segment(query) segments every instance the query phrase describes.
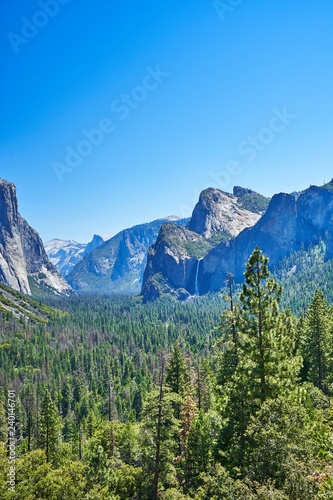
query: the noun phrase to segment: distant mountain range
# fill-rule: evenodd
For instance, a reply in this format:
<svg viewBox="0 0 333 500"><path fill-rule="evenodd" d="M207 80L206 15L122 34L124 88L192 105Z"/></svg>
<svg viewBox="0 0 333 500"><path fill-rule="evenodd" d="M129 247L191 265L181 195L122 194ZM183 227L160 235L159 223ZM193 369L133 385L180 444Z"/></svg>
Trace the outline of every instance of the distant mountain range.
<svg viewBox="0 0 333 500"><path fill-rule="evenodd" d="M203 190L189 220L172 216L128 228L110 238L103 235L95 235L90 243L86 244L55 239L43 244L39 236L19 214L15 185L0 179L0 282L14 290L39 298L46 293L69 295L76 292L142 294L144 302L151 301L168 294L183 301L194 295L220 291L224 284L227 273L232 273L236 283L242 283L246 261L256 245L270 258L270 266L275 273L282 264L284 279L296 286L297 272L310 273L309 269L301 265L303 253L299 254L297 266L292 252L304 252L323 241L320 251L322 261L317 259L313 273L317 272L324 263L333 260L333 181L320 187L313 186L301 192L289 194L281 193L270 199L249 189L235 187L232 194L211 188ZM4 309L11 299L6 289L2 301ZM329 273L330 266L325 266L325 274ZM12 300L14 313L17 304ZM317 255L318 250L312 250L312 255ZM289 263L294 263L289 270Z"/></svg>
<svg viewBox="0 0 333 500"><path fill-rule="evenodd" d="M97 248L110 238L109 236L95 234L91 242L87 244L79 243L75 241L69 241L58 239L54 239L49 241L44 244L45 249L50 260L57 270L59 272L65 277L72 271L76 264L82 260L84 256L88 254L92 251Z"/></svg>
<svg viewBox="0 0 333 500"><path fill-rule="evenodd" d="M57 239L51 240L44 245L39 236L18 213L18 206L15 184L0 179L0 282L14 290L40 298L47 294L70 295L74 290L95 293L140 293L149 246L155 242L162 223L168 222L176 225L187 224L188 220L172 216L123 230L112 238L104 235L95 235L90 243L85 244Z"/></svg>
<svg viewBox="0 0 333 500"><path fill-rule="evenodd" d="M125 293L136 294L140 293L142 282L149 246L155 242L159 231L163 223L168 222L175 226L187 224L188 219L181 219L175 216L171 216L163 219L156 220L152 222L135 226L122 231L104 243L84 257L74 268L66 278L69 284L76 290L82 292L105 293Z"/></svg>

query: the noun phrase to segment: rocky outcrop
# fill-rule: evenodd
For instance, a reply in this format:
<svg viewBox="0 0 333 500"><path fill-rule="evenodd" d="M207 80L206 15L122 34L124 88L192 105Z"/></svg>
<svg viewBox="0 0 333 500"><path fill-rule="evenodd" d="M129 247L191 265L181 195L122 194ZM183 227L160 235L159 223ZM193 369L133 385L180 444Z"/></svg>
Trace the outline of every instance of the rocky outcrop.
<svg viewBox="0 0 333 500"><path fill-rule="evenodd" d="M193 211L188 227L192 231L196 232L206 238L210 238L217 233L222 233L227 236L234 237L238 235L242 230L255 224L259 219L261 215L243 208L238 204L236 196L224 192L218 189L208 188L201 193L199 200Z"/></svg>
<svg viewBox="0 0 333 500"><path fill-rule="evenodd" d="M97 235L96 233L93 237L92 241L89 243L87 245L84 251L84 255L86 255L93 251L94 250L99 247L104 243L110 239L110 237L105 235Z"/></svg>
<svg viewBox="0 0 333 500"><path fill-rule="evenodd" d="M153 300L166 293L169 293L177 298L183 299L188 297L196 292L196 280L197 268L201 252L207 253L209 250L208 244L202 236L184 227L178 226L172 224L164 223L161 228L156 243L149 248L148 258L143 280L142 292L145 302L149 300Z"/></svg>
<svg viewBox="0 0 333 500"><path fill-rule="evenodd" d="M60 274L55 269L49 260L46 253L41 239L36 231L31 228L18 212L18 207L15 184L0 179L0 281L13 289L31 295L31 291L28 278L38 277L38 281L51 288L57 293L66 294L72 293L73 291Z"/></svg>
<svg viewBox="0 0 333 500"><path fill-rule="evenodd" d="M244 188L236 185L233 189L233 195L237 198L237 202L240 207L247 210L258 214L263 215L267 209L270 201L270 199L250 189Z"/></svg>
<svg viewBox="0 0 333 500"><path fill-rule="evenodd" d="M209 252L223 241L227 241L236 236L243 230L254 225L260 218L262 213L266 210L268 199L250 190L242 188L235 188L234 194L226 193L217 189L210 188L203 191L186 228L178 228L168 224L162 226L155 244L149 249L147 265L143 280L142 293L145 301L153 300L166 293L182 299L198 293L199 289L200 272L203 260ZM243 208L245 203L248 208Z"/></svg>
<svg viewBox="0 0 333 500"><path fill-rule="evenodd" d="M298 251L318 242L320 238L326 241L326 260L333 259L333 180L326 185L321 187L312 186L308 189L300 193L287 194L281 193L274 196L270 202L267 210L254 226L244 229L235 237L219 243L212 248L198 261L195 282L195 289L201 294L220 291L223 286L227 273L232 273L235 277L235 281L239 283L243 282L246 262L256 246L260 247L264 254L269 257L271 268L293 251ZM160 293L156 293L156 282L167 283L175 289L172 293L176 294L177 282L174 278L174 270L169 272L170 264L164 266L162 256L163 252L169 255L175 254L173 241L165 242L159 237L157 242L150 252L142 290L145 300L151 300L162 294L163 290L160 287ZM193 271L184 280L186 291L192 294L194 286ZM236 191L236 195L241 195L244 201L252 203L248 198L248 191L245 195ZM200 227L204 234L209 227L209 223ZM203 220L210 221L215 219L208 214ZM160 244L166 247L158 252L155 250ZM155 290L147 285L154 282ZM182 266L179 266L179 274L182 274ZM255 203L260 205L261 201L257 199ZM191 222L188 227L194 227ZM218 200L222 199L219 195Z"/></svg>
<svg viewBox="0 0 333 500"><path fill-rule="evenodd" d="M6 181L0 180L0 281L15 290L28 294L30 290L26 268L23 248L20 230L20 217L18 212L18 208L15 185Z"/></svg>
<svg viewBox="0 0 333 500"><path fill-rule="evenodd" d="M66 278L68 282L75 290L87 292L110 293L139 293L141 289L144 270L146 265L148 249L156 240L160 228L164 222L171 222L176 225L182 224L186 224L188 220L182 220L176 217L172 216L167 218L154 221L150 223L138 225L120 232L83 258Z"/></svg>

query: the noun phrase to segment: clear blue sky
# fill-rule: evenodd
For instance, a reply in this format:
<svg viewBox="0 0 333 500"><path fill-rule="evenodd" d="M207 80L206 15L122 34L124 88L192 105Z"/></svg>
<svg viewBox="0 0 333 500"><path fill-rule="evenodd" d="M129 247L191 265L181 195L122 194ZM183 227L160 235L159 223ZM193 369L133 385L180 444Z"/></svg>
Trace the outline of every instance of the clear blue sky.
<svg viewBox="0 0 333 500"><path fill-rule="evenodd" d="M1 119L0 177L14 182L18 189L20 212L45 240L55 237L87 242L94 232L112 235L124 228L171 214L186 215L201 190L208 186L223 187L230 192L234 184L250 187L268 196L281 191L289 192L327 181L333 177L333 4L331 0L244 0L223 14L222 4L218 13L212 1L196 0L169 1L143 0L139 2L62 0L44 15L38 1L14 0L0 5L1 45ZM109 132L93 137L99 146L80 145L86 155L78 166L64 174L60 183L53 168L54 162L65 164L66 147L75 148L85 138L82 131L96 129L102 122ZM294 118L272 120L284 110ZM151 76L158 66L164 76ZM232 171L230 161L239 163ZM232 175L224 176L227 166ZM36 29L29 21L41 26Z"/></svg>

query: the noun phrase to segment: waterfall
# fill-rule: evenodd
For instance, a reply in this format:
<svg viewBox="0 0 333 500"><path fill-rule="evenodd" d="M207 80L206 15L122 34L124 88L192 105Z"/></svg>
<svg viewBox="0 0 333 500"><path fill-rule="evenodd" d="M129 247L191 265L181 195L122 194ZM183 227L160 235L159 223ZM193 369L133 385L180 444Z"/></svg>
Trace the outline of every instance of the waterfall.
<svg viewBox="0 0 333 500"><path fill-rule="evenodd" d="M199 271L200 259L197 261L197 265L195 279L195 294L198 295L199 293L199 288L198 279Z"/></svg>

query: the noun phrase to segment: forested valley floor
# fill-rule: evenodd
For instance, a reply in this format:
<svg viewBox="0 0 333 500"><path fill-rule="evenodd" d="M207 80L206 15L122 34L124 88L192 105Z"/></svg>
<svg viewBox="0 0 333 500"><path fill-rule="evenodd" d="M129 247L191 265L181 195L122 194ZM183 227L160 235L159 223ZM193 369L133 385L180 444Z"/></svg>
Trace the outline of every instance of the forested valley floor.
<svg viewBox="0 0 333 500"><path fill-rule="evenodd" d="M0 499L35 500L144 500L333 499L333 311L331 299L331 269L327 263L323 273L321 243L308 253L313 267L296 278L289 270L305 260L303 255L294 255L270 276L267 260L257 248L247 263L243 287L235 288L232 281L225 283L224 293L197 297L183 304L169 297L151 304L142 304L140 297L106 296L81 296L68 299L47 299L40 308L49 321L26 321L1 308L0 315ZM8 432L10 416L14 416L15 438Z"/></svg>

